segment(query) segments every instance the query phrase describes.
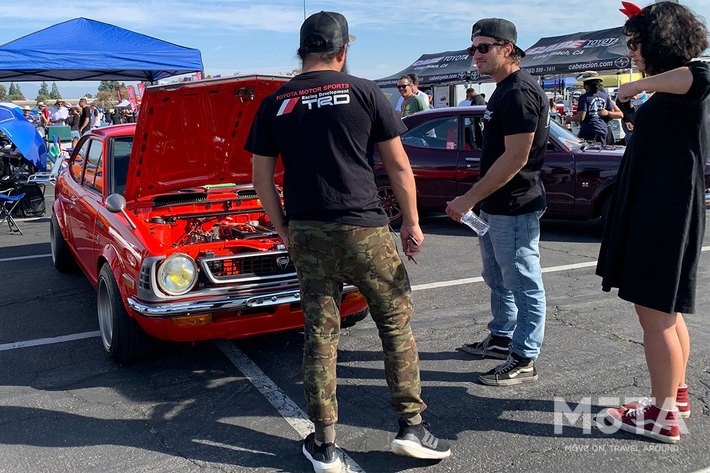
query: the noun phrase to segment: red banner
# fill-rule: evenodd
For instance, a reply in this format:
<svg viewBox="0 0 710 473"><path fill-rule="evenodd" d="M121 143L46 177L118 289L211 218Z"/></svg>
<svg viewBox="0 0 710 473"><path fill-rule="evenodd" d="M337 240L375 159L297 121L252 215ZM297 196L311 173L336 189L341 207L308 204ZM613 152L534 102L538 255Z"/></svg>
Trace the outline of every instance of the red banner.
<svg viewBox="0 0 710 473"><path fill-rule="evenodd" d="M143 94L144 96L145 87L144 83L141 82L137 84L137 94L139 98L142 98Z"/></svg>
<svg viewBox="0 0 710 473"><path fill-rule="evenodd" d="M131 107L131 109L135 112L137 109L137 103L136 96L134 88L134 86L130 85L127 88L128 99L130 103Z"/></svg>
<svg viewBox="0 0 710 473"><path fill-rule="evenodd" d="M120 88L116 87L118 88L115 89L117 97L119 103L122 102L123 99L122 96L120 89Z"/></svg>

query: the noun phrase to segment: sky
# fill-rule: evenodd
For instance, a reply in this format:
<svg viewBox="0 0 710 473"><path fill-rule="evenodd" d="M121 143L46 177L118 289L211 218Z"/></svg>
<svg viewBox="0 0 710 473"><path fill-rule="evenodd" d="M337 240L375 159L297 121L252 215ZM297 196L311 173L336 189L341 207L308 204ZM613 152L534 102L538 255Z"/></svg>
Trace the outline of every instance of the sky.
<svg viewBox="0 0 710 473"><path fill-rule="evenodd" d="M524 49L533 45L539 38L621 26L626 18L618 10L621 6L619 0L575 0L553 1L531 0L420 0L379 2L375 0L350 0L330 1L300 0L145 0L129 3L112 0L65 0L50 7L46 1L24 0L0 3L0 16L3 20L0 30L0 45L71 18L83 17L112 24L143 34L201 51L205 74L221 76L252 73L273 74L290 72L301 64L296 55L299 38L299 29L304 17L322 10L336 11L345 15L349 23L350 33L358 38L351 45L348 57L349 73L371 79L388 76L405 68L422 54L464 49L470 45L471 25L480 18L499 17L514 21L518 31L518 45ZM63 98L77 98L87 93L96 94L97 82L57 82ZM705 19L710 18L710 0L679 0ZM28 100L36 97L39 83L23 82L18 84ZM642 7L652 2L647 0L637 3Z"/></svg>

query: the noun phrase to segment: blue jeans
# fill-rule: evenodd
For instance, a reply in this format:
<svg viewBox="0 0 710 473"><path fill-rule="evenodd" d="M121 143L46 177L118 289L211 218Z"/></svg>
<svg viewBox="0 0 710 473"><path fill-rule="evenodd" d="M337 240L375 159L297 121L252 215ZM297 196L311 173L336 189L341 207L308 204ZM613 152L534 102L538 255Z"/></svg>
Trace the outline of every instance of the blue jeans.
<svg viewBox="0 0 710 473"><path fill-rule="evenodd" d="M490 229L479 241L483 265L482 275L491 290L491 310L493 318L488 325L491 335L512 338L511 350L518 355L534 360L538 358L543 339L546 310L546 301L542 278L539 247L540 227L539 220L545 211L537 211L517 216L494 215L481 212L481 217L489 223Z"/></svg>

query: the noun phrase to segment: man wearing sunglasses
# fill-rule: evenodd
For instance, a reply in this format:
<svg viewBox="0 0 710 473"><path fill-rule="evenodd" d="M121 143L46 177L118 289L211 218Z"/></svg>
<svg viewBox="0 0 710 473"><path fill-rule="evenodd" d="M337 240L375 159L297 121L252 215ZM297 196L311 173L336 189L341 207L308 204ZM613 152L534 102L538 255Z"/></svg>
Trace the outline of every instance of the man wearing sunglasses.
<svg viewBox="0 0 710 473"><path fill-rule="evenodd" d="M404 75L399 79L397 87L402 97L401 112L401 116L404 117L420 111L428 109L428 105L415 91L415 86L412 80L408 75Z"/></svg>
<svg viewBox="0 0 710 473"><path fill-rule="evenodd" d="M506 386L536 381L538 377L534 362L538 358L543 339L546 310L546 300L541 274L539 246L539 220L546 207L546 195L540 176L549 130L548 100L536 80L528 73L520 69L519 62L525 54L517 45L517 31L512 23L501 18L481 19L473 25L470 52L481 74L489 75L497 84L484 115L484 132L481 162L481 178L469 191L448 203L447 214L457 222L465 213L480 203L481 217L491 225L487 234L478 237L483 265L483 276L491 291L491 310L493 318L488 325L489 335L482 341L464 345L461 350L483 357L506 359L504 363L479 376L479 381L485 385Z"/></svg>

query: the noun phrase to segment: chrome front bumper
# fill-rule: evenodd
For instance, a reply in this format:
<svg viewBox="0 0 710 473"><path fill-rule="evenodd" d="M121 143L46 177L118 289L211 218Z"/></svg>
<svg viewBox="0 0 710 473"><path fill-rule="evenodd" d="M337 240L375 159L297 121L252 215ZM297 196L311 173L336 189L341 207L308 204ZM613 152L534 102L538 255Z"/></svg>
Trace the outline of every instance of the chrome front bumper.
<svg viewBox="0 0 710 473"><path fill-rule="evenodd" d="M144 316L154 318L161 318L221 311L233 311L251 309L266 308L280 305L300 302L300 289L266 293L260 295L238 296L219 296L221 297L189 301L150 303L140 301L130 296L127 300L128 306L134 311ZM357 291L356 287L349 285L344 287L343 293Z"/></svg>

